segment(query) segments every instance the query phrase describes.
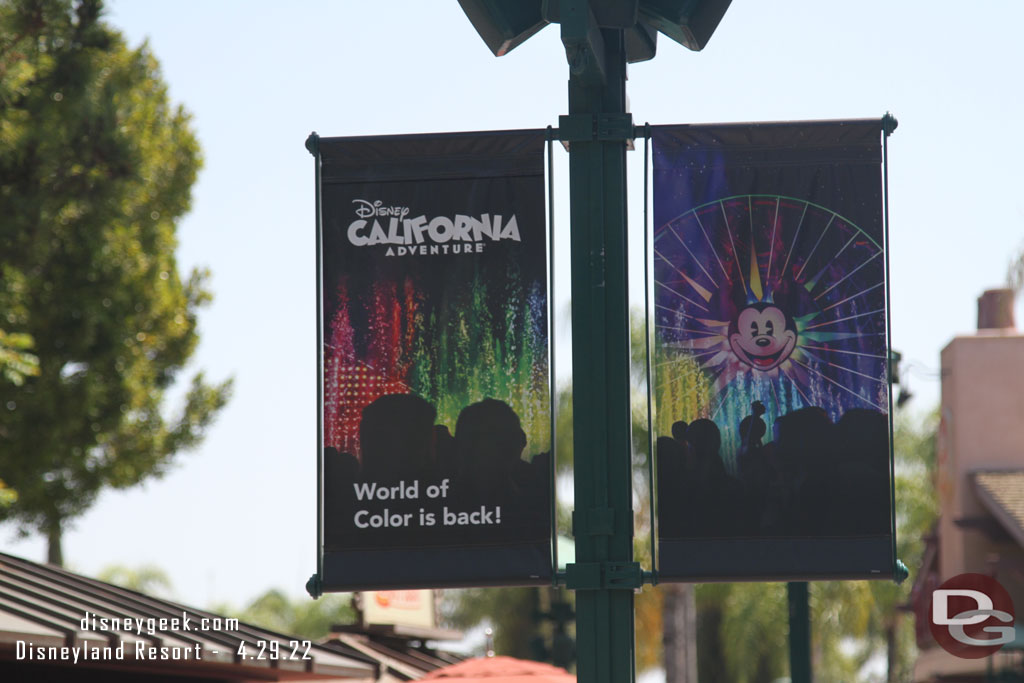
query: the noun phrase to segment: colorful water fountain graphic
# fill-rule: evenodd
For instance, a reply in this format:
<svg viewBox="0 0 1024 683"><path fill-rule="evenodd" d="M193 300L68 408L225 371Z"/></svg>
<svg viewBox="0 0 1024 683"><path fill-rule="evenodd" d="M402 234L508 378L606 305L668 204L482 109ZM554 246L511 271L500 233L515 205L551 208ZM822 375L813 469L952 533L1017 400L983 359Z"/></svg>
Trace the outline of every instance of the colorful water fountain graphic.
<svg viewBox="0 0 1024 683"><path fill-rule="evenodd" d="M526 456L549 450L550 439L547 344L546 301L542 285L525 283L519 273L489 273L453 267L442 280L413 272L400 275L379 274L372 278L340 277L325 299L324 366L324 445L359 456L359 426L363 408L381 395L414 392L437 407L437 423L453 429L461 409L488 396L504 401L515 410L527 435Z"/></svg>
<svg viewBox="0 0 1024 683"><path fill-rule="evenodd" d="M722 431L722 457L728 467L735 467L735 454L740 444L738 425L758 400L767 408L766 423L802 407L818 406L834 421L851 408L862 408L888 413L885 262L883 245L853 222L831 210L801 199L771 195L740 195L709 202L672 218L654 229L656 352L655 380L659 433L668 434L674 420L713 419Z"/></svg>

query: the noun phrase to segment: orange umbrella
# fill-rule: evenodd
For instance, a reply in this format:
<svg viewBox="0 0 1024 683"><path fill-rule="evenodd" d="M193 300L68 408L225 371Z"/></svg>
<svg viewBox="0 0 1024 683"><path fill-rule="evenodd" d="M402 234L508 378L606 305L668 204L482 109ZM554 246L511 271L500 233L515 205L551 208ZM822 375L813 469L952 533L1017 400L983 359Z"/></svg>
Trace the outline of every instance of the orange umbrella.
<svg viewBox="0 0 1024 683"><path fill-rule="evenodd" d="M477 681L481 683L575 683L576 677L564 669L549 664L503 656L471 659L432 671L419 680L441 683L469 683Z"/></svg>

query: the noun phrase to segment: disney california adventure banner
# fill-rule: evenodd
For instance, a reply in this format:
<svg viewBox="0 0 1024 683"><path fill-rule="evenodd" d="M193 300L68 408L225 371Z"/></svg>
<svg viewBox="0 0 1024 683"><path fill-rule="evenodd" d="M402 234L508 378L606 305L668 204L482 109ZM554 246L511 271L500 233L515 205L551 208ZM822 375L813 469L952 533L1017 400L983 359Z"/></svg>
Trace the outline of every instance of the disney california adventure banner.
<svg viewBox="0 0 1024 683"><path fill-rule="evenodd" d="M886 261L883 210L881 120L811 123L657 127L653 129L657 444L661 577L689 580L891 577L894 564L891 507Z"/></svg>
<svg viewBox="0 0 1024 683"><path fill-rule="evenodd" d="M320 139L323 458L323 584L325 590L544 583L550 580L550 416L542 131Z"/></svg>

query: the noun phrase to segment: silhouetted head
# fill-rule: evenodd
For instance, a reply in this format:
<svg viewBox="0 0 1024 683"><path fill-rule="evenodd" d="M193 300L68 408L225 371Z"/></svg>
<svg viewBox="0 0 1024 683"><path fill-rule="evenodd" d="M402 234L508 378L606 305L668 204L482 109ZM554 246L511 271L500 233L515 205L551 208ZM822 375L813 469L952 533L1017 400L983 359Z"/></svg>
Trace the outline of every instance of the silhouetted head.
<svg viewBox="0 0 1024 683"><path fill-rule="evenodd" d="M433 460L433 429L436 413L434 406L424 399L412 394L390 394L378 398L364 408L359 428L363 470L367 473L382 474L396 477L409 476L431 465Z"/></svg>
<svg viewBox="0 0 1024 683"><path fill-rule="evenodd" d="M324 449L324 464L325 480L333 482L338 480L345 481L350 481L356 477L359 469L359 464L355 457L346 452L341 452L336 448L329 446Z"/></svg>
<svg viewBox="0 0 1024 683"><path fill-rule="evenodd" d="M681 443L686 441L686 431L688 426L685 421L680 420L673 423L671 427L671 431L672 437Z"/></svg>
<svg viewBox="0 0 1024 683"><path fill-rule="evenodd" d="M496 399L488 398L462 409L456 424L455 444L463 465L474 466L480 459L505 463L520 460L522 452L526 444L526 436L520 425L519 417L507 403Z"/></svg>
<svg viewBox="0 0 1024 683"><path fill-rule="evenodd" d="M835 449L835 427L824 410L819 407L804 407L779 418L776 423L778 430L778 446L780 451L790 458L815 460L830 454Z"/></svg>
<svg viewBox="0 0 1024 683"><path fill-rule="evenodd" d="M718 458L721 445L721 437L719 428L711 419L701 418L689 423L686 432L686 439L693 447L696 453L701 456L712 455Z"/></svg>

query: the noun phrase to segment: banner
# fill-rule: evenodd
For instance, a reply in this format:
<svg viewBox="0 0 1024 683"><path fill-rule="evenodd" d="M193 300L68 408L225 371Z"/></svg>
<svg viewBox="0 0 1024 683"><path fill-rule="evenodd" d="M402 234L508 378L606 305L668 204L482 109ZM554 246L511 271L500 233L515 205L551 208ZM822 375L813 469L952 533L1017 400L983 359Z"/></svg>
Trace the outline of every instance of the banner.
<svg viewBox="0 0 1024 683"><path fill-rule="evenodd" d="M894 565L892 532L886 263L883 212L881 121L657 127L653 129L655 320L655 377L660 577L690 580L856 578L891 577Z"/></svg>
<svg viewBox="0 0 1024 683"><path fill-rule="evenodd" d="M550 437L543 134L539 130L515 132L320 139L323 462L323 582L325 590L545 583L550 580Z"/></svg>

